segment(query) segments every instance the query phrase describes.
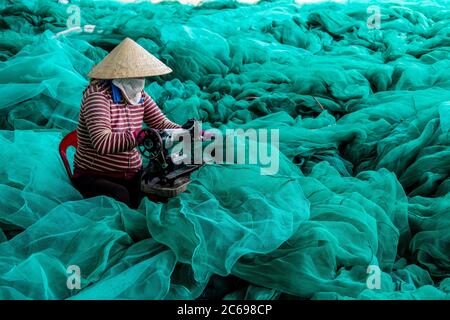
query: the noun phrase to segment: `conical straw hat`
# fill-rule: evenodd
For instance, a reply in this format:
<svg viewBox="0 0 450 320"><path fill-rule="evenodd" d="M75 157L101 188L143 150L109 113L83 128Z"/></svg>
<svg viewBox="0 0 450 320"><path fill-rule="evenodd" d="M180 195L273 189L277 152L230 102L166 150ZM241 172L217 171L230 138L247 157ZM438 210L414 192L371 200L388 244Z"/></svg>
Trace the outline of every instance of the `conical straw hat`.
<svg viewBox="0 0 450 320"><path fill-rule="evenodd" d="M151 54L141 46L129 38L125 38L122 42L111 51L101 62L94 66L88 75L90 78L99 79L139 78L166 74L173 71L167 66Z"/></svg>

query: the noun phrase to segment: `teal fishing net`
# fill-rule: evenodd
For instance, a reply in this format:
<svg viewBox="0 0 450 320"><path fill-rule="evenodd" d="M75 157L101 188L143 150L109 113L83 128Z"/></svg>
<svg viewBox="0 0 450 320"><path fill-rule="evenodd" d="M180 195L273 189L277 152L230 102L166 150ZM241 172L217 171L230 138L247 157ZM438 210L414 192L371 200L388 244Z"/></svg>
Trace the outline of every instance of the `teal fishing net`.
<svg viewBox="0 0 450 320"><path fill-rule="evenodd" d="M48 0L0 1L0 299L196 299L200 298L249 299L449 299L450 295L450 19L448 1L299 4L292 1L262 1L254 6L228 1L209 2L197 7L171 3L124 4L110 1L72 1L66 4ZM108 197L85 199L72 187L58 153L58 145L64 135L76 128L82 92L87 84L88 71L125 37L132 38L175 70L172 74L148 79L146 89L171 120L181 123L193 117L216 129L279 129L279 171L272 175L261 175L260 164L210 164L195 172L187 191L163 204L144 199L136 211ZM67 287L68 267L77 265L81 273L81 289ZM380 270L378 287L369 280Z"/></svg>

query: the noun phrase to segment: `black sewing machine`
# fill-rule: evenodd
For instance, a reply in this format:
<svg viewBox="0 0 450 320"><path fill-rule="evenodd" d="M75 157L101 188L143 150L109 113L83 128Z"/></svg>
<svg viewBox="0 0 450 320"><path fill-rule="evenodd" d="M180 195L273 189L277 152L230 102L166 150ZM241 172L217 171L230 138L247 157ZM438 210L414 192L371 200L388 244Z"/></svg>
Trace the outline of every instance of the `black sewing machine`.
<svg viewBox="0 0 450 320"><path fill-rule="evenodd" d="M191 119L179 129L171 129L157 130L149 128L145 128L139 132L138 137L143 140L142 144L137 147L144 160L148 160L148 164L143 171L141 179L141 190L153 200L164 200L176 196L185 191L190 181L190 174L194 171L199 169L205 163L194 164L192 159L185 161L187 157L191 156L194 152L186 152L184 149L176 154L171 147L178 143L183 143L183 139L191 139L190 145L194 147L194 142L197 138L200 142L202 138L198 123L195 119Z"/></svg>

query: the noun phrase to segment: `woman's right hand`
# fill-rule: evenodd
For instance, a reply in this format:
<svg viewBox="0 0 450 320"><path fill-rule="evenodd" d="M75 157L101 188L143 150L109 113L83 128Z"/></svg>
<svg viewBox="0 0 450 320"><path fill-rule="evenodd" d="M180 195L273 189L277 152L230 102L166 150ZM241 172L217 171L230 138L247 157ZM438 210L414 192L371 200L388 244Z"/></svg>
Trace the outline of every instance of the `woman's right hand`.
<svg viewBox="0 0 450 320"><path fill-rule="evenodd" d="M138 145L138 146L143 144L145 140L148 135L149 134L147 130L137 129L133 131L133 136L135 137L136 145Z"/></svg>

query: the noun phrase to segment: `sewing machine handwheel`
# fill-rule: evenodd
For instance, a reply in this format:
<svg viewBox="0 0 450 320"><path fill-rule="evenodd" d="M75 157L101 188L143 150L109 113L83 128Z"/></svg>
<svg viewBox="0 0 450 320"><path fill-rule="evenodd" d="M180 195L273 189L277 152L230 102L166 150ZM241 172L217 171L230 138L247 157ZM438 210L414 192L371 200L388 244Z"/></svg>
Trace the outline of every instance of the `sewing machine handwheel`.
<svg viewBox="0 0 450 320"><path fill-rule="evenodd" d="M149 128L145 128L140 131L137 136L137 139L143 141L139 146L138 144L138 149L142 156L149 159L155 159L160 155L162 147L162 140L159 134L156 130Z"/></svg>

